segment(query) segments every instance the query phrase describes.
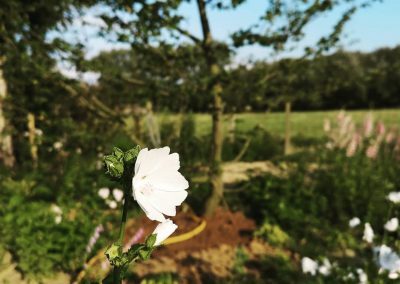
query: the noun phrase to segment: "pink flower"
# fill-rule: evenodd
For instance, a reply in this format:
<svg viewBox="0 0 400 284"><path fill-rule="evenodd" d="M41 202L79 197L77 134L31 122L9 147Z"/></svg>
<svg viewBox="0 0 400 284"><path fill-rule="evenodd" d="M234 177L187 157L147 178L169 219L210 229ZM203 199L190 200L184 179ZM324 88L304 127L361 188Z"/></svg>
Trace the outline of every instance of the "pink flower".
<svg viewBox="0 0 400 284"><path fill-rule="evenodd" d="M386 131L384 123L380 121L380 122L377 123L376 131L377 131L378 136L383 136L385 133L385 129Z"/></svg>
<svg viewBox="0 0 400 284"><path fill-rule="evenodd" d="M86 247L86 252L89 254L92 250L94 246L97 242L101 234L104 230L104 228L102 224L101 224L96 227L92 236L91 236L89 241Z"/></svg>
<svg viewBox="0 0 400 284"><path fill-rule="evenodd" d="M347 157L353 157L356 151L358 146L360 145L361 139L360 135L357 133L355 133L352 138L350 142L347 147L346 154Z"/></svg>
<svg viewBox="0 0 400 284"><path fill-rule="evenodd" d="M388 144L392 143L395 139L395 133L393 131L389 131L391 132L387 133L385 140L387 144Z"/></svg>
<svg viewBox="0 0 400 284"><path fill-rule="evenodd" d="M377 156L379 149L379 143L375 143L371 145L367 148L366 152L366 156L371 159L375 159Z"/></svg>
<svg viewBox="0 0 400 284"><path fill-rule="evenodd" d="M373 117L371 113L370 113L365 117L364 122L364 126L363 130L365 137L370 137L373 131L374 126L373 123Z"/></svg>

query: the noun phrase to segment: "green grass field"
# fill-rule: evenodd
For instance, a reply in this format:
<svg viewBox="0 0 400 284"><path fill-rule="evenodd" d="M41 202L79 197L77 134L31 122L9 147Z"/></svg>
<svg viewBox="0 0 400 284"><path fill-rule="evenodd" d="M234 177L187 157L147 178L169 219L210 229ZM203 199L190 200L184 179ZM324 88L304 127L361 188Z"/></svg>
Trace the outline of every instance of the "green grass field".
<svg viewBox="0 0 400 284"><path fill-rule="evenodd" d="M339 111L319 111L317 112L293 112L291 115L291 131L292 135L303 135L309 137L319 137L323 135L323 123L325 118L331 119L331 121L334 121ZM245 113L237 114L237 124L238 130L243 131L249 130L258 124L266 129L275 135L283 135L285 128L285 114L280 112L275 113ZM382 121L388 126L400 126L400 109L392 109L390 110L384 110L372 111L374 117L376 121ZM197 129L196 130L198 135L205 135L211 131L211 116L204 114L195 115ZM356 123L361 124L365 116L370 111L350 111L346 113L351 115L356 122ZM224 116L224 121L225 127L228 123L228 116Z"/></svg>
<svg viewBox="0 0 400 284"><path fill-rule="evenodd" d="M317 111L313 112L291 112L291 136L301 135L307 137L317 138L323 136L323 125L325 117L335 122L339 111ZM236 114L237 120L237 129L240 131L246 131L251 129L258 125L264 128L274 135L283 136L285 129L285 113L281 112L274 112L272 113L244 113ZM372 111L375 121L383 121L387 127L400 127L400 109L388 109L384 110L376 110ZM206 135L211 132L211 116L207 114L195 114L196 128L196 135L201 136ZM359 111L349 111L346 113L351 115L358 125L361 125L365 117L369 111L365 110ZM172 122L176 117L174 114L158 114L159 123L165 120ZM224 115L224 128L229 124L229 115ZM128 127L132 125L132 121L130 119L127 121Z"/></svg>

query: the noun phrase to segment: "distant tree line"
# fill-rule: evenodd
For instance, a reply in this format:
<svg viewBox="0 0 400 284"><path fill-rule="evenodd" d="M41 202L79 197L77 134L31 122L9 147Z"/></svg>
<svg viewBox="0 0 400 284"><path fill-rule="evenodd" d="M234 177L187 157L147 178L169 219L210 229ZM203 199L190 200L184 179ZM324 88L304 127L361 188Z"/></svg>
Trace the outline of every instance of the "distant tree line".
<svg viewBox="0 0 400 284"><path fill-rule="evenodd" d="M282 110L285 101L292 101L294 110L320 110L345 108L350 109L383 108L400 106L400 46L393 48L383 48L370 53L350 52L340 51L328 56L321 56L311 59L284 59L271 63L259 61L251 64L225 68L222 78L225 111L252 111ZM109 104L143 103L150 100L157 110L209 112L212 97L207 93L206 83L207 71L204 60L199 56L200 50L193 46L187 45L176 48L164 46L151 50L122 50L103 53L89 63L91 69L102 73L98 86L93 87L94 92ZM231 61L229 49L221 44L218 59L221 65L230 66Z"/></svg>

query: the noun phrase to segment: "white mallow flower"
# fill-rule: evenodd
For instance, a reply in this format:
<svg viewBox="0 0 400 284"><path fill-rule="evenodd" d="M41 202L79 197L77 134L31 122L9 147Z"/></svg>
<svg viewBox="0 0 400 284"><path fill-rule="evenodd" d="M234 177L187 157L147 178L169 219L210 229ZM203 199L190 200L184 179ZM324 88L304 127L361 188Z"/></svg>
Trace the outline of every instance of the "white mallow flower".
<svg viewBox="0 0 400 284"><path fill-rule="evenodd" d="M171 221L170 219L166 219L166 220L158 225L153 232L153 234L156 234L156 239L155 246L157 246L159 245L167 239L170 235L174 233L178 226Z"/></svg>
<svg viewBox="0 0 400 284"><path fill-rule="evenodd" d="M365 223L364 228L363 240L367 242L368 243L372 243L374 236L374 232L370 224L369 223Z"/></svg>
<svg viewBox="0 0 400 284"><path fill-rule="evenodd" d="M112 200L106 200L106 204L108 205L110 209L116 209L117 207L118 206L116 201Z"/></svg>
<svg viewBox="0 0 400 284"><path fill-rule="evenodd" d="M62 213L63 213L61 208L55 204L52 204L50 209L51 209L52 212L56 215L54 221L55 219L55 223L57 224L61 223L62 219Z"/></svg>
<svg viewBox="0 0 400 284"><path fill-rule="evenodd" d="M57 224L60 224L62 220L62 215L57 215L54 220L55 220L56 225Z"/></svg>
<svg viewBox="0 0 400 284"><path fill-rule="evenodd" d="M357 217L353 217L353 218L349 220L349 225L352 229L353 228L357 226L361 223L360 219Z"/></svg>
<svg viewBox="0 0 400 284"><path fill-rule="evenodd" d="M389 247L385 245L381 245L378 249L379 249L379 264L382 269L389 271L389 276L392 280L393 279L397 278L400 271L400 256Z"/></svg>
<svg viewBox="0 0 400 284"><path fill-rule="evenodd" d="M110 192L109 188L100 188L98 191L98 195L103 199L107 199L109 197L110 193Z"/></svg>
<svg viewBox="0 0 400 284"><path fill-rule="evenodd" d="M310 258L308 257L303 257L301 261L302 270L305 274L309 273L314 276L314 274L315 276L318 269L318 263Z"/></svg>
<svg viewBox="0 0 400 284"><path fill-rule="evenodd" d="M115 188L112 193L114 198L117 202L121 202L123 198L124 194L123 191L117 188Z"/></svg>
<svg viewBox="0 0 400 284"><path fill-rule="evenodd" d="M386 222L386 225L385 223L384 228L388 231L392 232L396 231L399 225L399 221L397 217L393 218Z"/></svg>
<svg viewBox="0 0 400 284"><path fill-rule="evenodd" d="M54 149L59 150L63 147L63 143L59 141L58 141L54 143L53 146Z"/></svg>
<svg viewBox="0 0 400 284"><path fill-rule="evenodd" d="M318 271L321 274L325 276L329 275L331 272L332 266L330 262L327 258L325 258L322 263L323 264L319 266Z"/></svg>
<svg viewBox="0 0 400 284"><path fill-rule="evenodd" d="M61 215L63 213L61 208L57 205L56 204L52 204L51 206L51 210L54 214L59 215Z"/></svg>
<svg viewBox="0 0 400 284"><path fill-rule="evenodd" d="M161 222L166 220L164 215L171 216L176 216L176 206L180 206L186 198L188 194L186 190L189 186L188 182L178 170L180 169L179 155L175 153L170 154L170 147L165 147L149 150L146 148L141 150L138 155L135 166L135 174L132 181L133 193L133 197L144 211L149 219Z"/></svg>
<svg viewBox="0 0 400 284"><path fill-rule="evenodd" d="M359 268L356 271L358 275L359 281L360 284L364 284L368 283L368 277L366 273L365 273L363 269Z"/></svg>
<svg viewBox="0 0 400 284"><path fill-rule="evenodd" d="M400 191L398 192L390 192L387 197L389 201L393 202L394 203L400 203Z"/></svg>

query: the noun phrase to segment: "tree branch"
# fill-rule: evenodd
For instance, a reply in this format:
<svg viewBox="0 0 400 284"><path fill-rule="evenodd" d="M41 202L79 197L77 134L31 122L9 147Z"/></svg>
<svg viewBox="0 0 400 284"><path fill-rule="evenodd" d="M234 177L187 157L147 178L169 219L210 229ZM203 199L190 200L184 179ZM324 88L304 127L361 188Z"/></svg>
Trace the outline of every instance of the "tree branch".
<svg viewBox="0 0 400 284"><path fill-rule="evenodd" d="M181 34L187 37L193 41L194 43L199 44L202 42L201 39L200 39L192 34L186 30L183 29L179 27L176 27L175 30Z"/></svg>

